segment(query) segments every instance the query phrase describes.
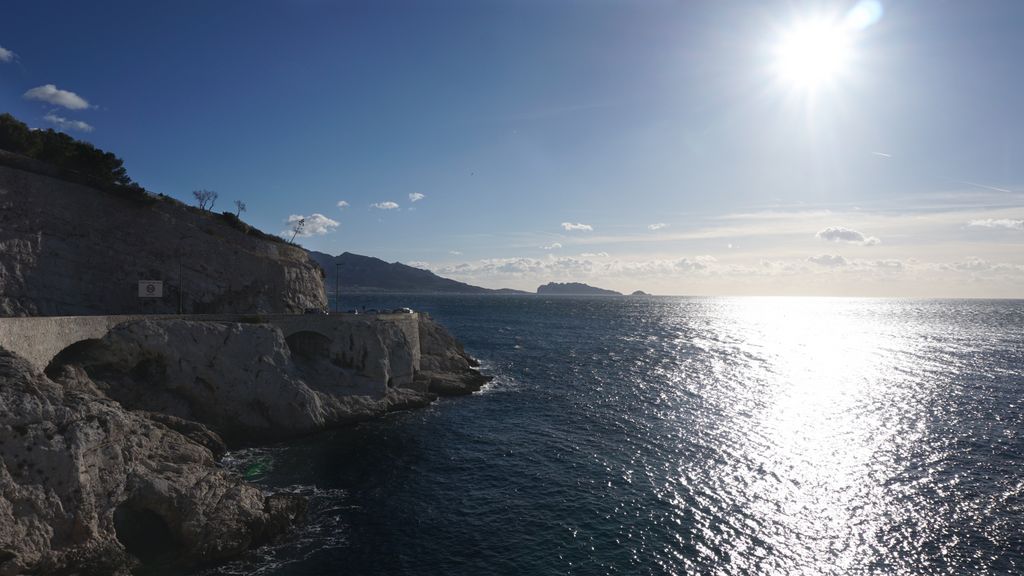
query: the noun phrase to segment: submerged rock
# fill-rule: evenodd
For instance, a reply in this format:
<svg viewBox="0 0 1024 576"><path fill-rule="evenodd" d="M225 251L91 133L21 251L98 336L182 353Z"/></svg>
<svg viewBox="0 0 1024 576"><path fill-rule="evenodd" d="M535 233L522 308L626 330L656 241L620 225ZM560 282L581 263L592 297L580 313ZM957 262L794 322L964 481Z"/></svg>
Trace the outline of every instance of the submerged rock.
<svg viewBox="0 0 1024 576"><path fill-rule="evenodd" d="M169 561L189 565L231 557L284 531L303 513L304 501L289 495L265 496L261 490L216 467L212 451L169 426L101 396L64 387L32 369L25 360L0 349L0 576L32 572L50 574L124 574L140 560ZM192 422L190 431L214 438L213 434Z"/></svg>

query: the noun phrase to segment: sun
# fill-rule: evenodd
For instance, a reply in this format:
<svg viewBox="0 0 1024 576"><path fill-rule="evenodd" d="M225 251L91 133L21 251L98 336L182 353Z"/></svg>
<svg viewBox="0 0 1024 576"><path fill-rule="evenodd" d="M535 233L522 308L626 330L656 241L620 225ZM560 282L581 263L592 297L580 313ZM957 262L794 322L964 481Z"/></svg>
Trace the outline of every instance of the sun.
<svg viewBox="0 0 1024 576"><path fill-rule="evenodd" d="M808 92L812 92L835 84L845 76L854 55L853 33L848 26L824 20L808 20L797 24L783 32L774 50L774 72L779 82L788 88Z"/></svg>

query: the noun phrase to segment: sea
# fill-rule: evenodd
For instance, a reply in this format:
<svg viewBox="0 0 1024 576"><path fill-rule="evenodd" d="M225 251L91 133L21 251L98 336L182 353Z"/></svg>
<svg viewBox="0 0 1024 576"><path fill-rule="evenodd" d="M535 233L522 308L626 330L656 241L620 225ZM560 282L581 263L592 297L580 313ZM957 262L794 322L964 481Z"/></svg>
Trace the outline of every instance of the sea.
<svg viewBox="0 0 1024 576"><path fill-rule="evenodd" d="M342 298L341 309L408 307L428 313L451 330L495 380L473 396L441 399L429 407L284 443L230 452L224 463L266 490L302 493L310 498L309 518L290 536L230 563L200 571L202 575L620 575L871 574L904 575L1024 574L1024 301L806 298L748 298L363 295Z"/></svg>

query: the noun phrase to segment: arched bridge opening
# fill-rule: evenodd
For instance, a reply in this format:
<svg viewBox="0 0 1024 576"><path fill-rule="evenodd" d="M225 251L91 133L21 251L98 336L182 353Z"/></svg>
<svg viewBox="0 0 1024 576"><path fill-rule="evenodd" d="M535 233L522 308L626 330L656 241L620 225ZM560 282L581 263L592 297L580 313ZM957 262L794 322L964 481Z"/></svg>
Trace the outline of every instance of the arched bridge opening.
<svg viewBox="0 0 1024 576"><path fill-rule="evenodd" d="M330 356L331 339L321 333L312 331L298 331L286 337L286 343L293 356L299 359L310 360L327 360Z"/></svg>
<svg viewBox="0 0 1024 576"><path fill-rule="evenodd" d="M63 370L64 366L71 364L79 365L92 356L95 351L99 350L102 345L100 338L89 338L72 343L56 354L48 363L44 371L45 374L52 379L56 379L60 375Z"/></svg>

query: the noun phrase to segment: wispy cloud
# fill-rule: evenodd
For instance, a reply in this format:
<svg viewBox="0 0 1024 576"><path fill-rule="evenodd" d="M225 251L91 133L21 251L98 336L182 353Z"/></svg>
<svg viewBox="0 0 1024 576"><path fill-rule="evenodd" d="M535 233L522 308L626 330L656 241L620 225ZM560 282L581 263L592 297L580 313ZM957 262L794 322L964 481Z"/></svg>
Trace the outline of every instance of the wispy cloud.
<svg viewBox="0 0 1024 576"><path fill-rule="evenodd" d="M967 225L974 227L997 228L1002 228L1018 230L1024 230L1024 219L995 219L989 218L987 219L978 219L969 221Z"/></svg>
<svg viewBox="0 0 1024 576"><path fill-rule="evenodd" d="M456 250L452 250L448 252L450 255L454 255L456 256L464 254L460 251Z"/></svg>
<svg viewBox="0 0 1024 576"><path fill-rule="evenodd" d="M84 132L88 133L93 131L94 127L86 122L75 120L70 120L51 113L44 116L44 120L53 124L63 130L68 130Z"/></svg>
<svg viewBox="0 0 1024 576"><path fill-rule="evenodd" d="M371 204L370 206L377 209L384 210L394 210L400 208L399 204L395 202L391 201L384 201Z"/></svg>
<svg viewBox="0 0 1024 576"><path fill-rule="evenodd" d="M408 194L409 201L414 203L424 199L426 196L421 193L416 192Z"/></svg>
<svg viewBox="0 0 1024 576"><path fill-rule="evenodd" d="M842 227L829 227L816 232L816 237L823 240L834 242L844 242L868 246L880 244L881 240L876 237L868 236L858 231Z"/></svg>
<svg viewBox="0 0 1024 576"><path fill-rule="evenodd" d="M295 227L300 220L305 221L301 229L297 235L301 237L308 237L321 235L325 235L336 230L340 224L338 222L318 213L314 213L308 216L298 215L290 215L286 221L289 228L281 232L282 236L288 237L292 235Z"/></svg>
<svg viewBox="0 0 1024 576"><path fill-rule="evenodd" d="M12 51L0 46L0 62L5 62L3 63L12 62L16 58L16 54Z"/></svg>
<svg viewBox="0 0 1024 576"><path fill-rule="evenodd" d="M52 83L30 89L23 94L24 99L43 102L73 110L79 110L86 109L90 107L89 103L85 99L73 92L59 89Z"/></svg>
<svg viewBox="0 0 1024 576"><path fill-rule="evenodd" d="M337 206L339 209L343 209L348 207L351 205L345 200L341 200L337 202Z"/></svg>
<svg viewBox="0 0 1024 576"><path fill-rule="evenodd" d="M654 231L662 229L667 228L669 225L665 223L656 223L648 225L648 229Z"/></svg>
<svg viewBox="0 0 1024 576"><path fill-rule="evenodd" d="M577 223L564 222L560 224L564 230L569 231L592 231L593 227L589 224Z"/></svg>
<svg viewBox="0 0 1024 576"><path fill-rule="evenodd" d="M825 267L839 267L846 266L848 262L842 255L834 255L824 254L807 258L809 262Z"/></svg>
<svg viewBox="0 0 1024 576"><path fill-rule="evenodd" d="M969 181L955 180L954 182L961 184L972 186L980 188L994 191L1004 193L1013 193L1013 191L1008 189L997 187L979 183Z"/></svg>
<svg viewBox="0 0 1024 576"><path fill-rule="evenodd" d="M553 250L560 249L564 246L562 244L558 242L554 242L554 243L541 247L545 250Z"/></svg>
<svg viewBox="0 0 1024 576"><path fill-rule="evenodd" d="M406 265L417 268L424 269L429 269L430 265L429 262L423 261L410 261L405 263Z"/></svg>
<svg viewBox="0 0 1024 576"><path fill-rule="evenodd" d="M887 159L892 158L891 154L875 151L871 153L878 157Z"/></svg>

